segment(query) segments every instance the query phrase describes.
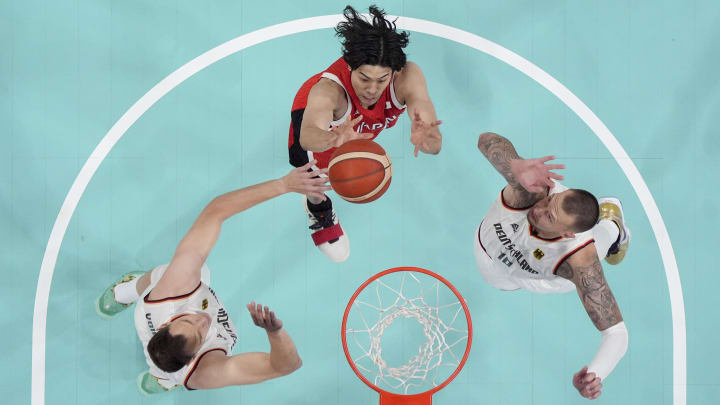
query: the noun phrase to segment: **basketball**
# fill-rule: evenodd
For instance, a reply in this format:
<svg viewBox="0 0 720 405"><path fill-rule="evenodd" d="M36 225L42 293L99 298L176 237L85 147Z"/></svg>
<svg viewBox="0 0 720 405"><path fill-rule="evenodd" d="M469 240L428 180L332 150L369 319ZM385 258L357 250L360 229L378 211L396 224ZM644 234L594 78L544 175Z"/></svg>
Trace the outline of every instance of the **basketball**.
<svg viewBox="0 0 720 405"><path fill-rule="evenodd" d="M376 200L384 194L390 185L392 174L391 162L383 147L370 140L353 140L342 145L332 154L328 167L328 172L331 185L335 192L347 201L354 203L366 203Z"/></svg>

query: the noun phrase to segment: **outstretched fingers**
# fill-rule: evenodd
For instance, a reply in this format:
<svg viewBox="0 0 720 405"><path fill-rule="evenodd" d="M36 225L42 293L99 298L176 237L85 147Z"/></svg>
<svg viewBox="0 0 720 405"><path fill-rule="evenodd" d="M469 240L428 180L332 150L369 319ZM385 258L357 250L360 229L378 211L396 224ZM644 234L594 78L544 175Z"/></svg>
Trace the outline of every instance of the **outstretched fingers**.
<svg viewBox="0 0 720 405"><path fill-rule="evenodd" d="M247 308L255 325L261 327L265 327L266 322L266 318L265 313L261 304L256 303L253 301L247 304Z"/></svg>
<svg viewBox="0 0 720 405"><path fill-rule="evenodd" d="M357 133L350 137L349 141L350 140L363 139L371 139L375 136L374 135L373 133Z"/></svg>
<svg viewBox="0 0 720 405"><path fill-rule="evenodd" d="M311 176L313 177L322 175L326 175L328 172L328 168L323 168L321 169L313 170L307 173ZM317 160L313 160L313 166L317 164Z"/></svg>
<svg viewBox="0 0 720 405"><path fill-rule="evenodd" d="M329 168L325 168L313 171L308 173L309 178L307 181L308 190L307 195L315 198L319 198L324 201L327 199L325 192L330 190L333 188L328 184L329 180L328 173Z"/></svg>
<svg viewBox="0 0 720 405"><path fill-rule="evenodd" d="M256 326L263 327L262 306L252 301L251 303L247 304L247 308L250 313L253 322Z"/></svg>
<svg viewBox="0 0 720 405"><path fill-rule="evenodd" d="M269 315L269 319L272 330L276 330L281 328L283 324L281 320L277 318L274 312L270 310Z"/></svg>
<svg viewBox="0 0 720 405"><path fill-rule="evenodd" d="M325 200L324 192L332 189L327 183L329 179L327 176L328 170L327 168L316 170L313 169L317 163L315 159L306 164L291 171L291 173L283 178L288 191L296 192Z"/></svg>
<svg viewBox="0 0 720 405"><path fill-rule="evenodd" d="M553 172L548 172L548 176L553 179L560 180L564 180L564 176Z"/></svg>
<svg viewBox="0 0 720 405"><path fill-rule="evenodd" d="M279 330L283 324L281 320L277 318L274 312L270 310L268 306L264 306L253 301L246 306L252 318L255 325L265 329L269 332Z"/></svg>
<svg viewBox="0 0 720 405"><path fill-rule="evenodd" d="M412 119L415 124L419 124L424 126L435 127L440 125L443 123L442 120L436 120L428 124L423 121L419 112L420 111L415 110L413 114L413 118Z"/></svg>
<svg viewBox="0 0 720 405"><path fill-rule="evenodd" d="M563 164L546 164L545 167L549 170L554 170L565 169L566 166Z"/></svg>
<svg viewBox="0 0 720 405"><path fill-rule="evenodd" d="M301 172L307 172L311 170L313 166L317 163L317 160L313 160L311 161L310 161L304 165L295 169L296 171Z"/></svg>
<svg viewBox="0 0 720 405"><path fill-rule="evenodd" d="M303 193L314 198L321 198L324 202L327 198L324 192L331 190L332 188L328 183L330 178L327 176L328 170L327 168L324 169L311 171L304 174L304 179L302 183Z"/></svg>
<svg viewBox="0 0 720 405"><path fill-rule="evenodd" d="M327 168L319 169L312 169L317 165L317 160L313 159L304 165L295 169L300 175L306 177L310 178L315 177L321 174L327 174L328 170Z"/></svg>
<svg viewBox="0 0 720 405"><path fill-rule="evenodd" d="M555 159L555 156L546 156L539 158L535 159L535 166L537 167L545 173L545 177L542 183L552 188L555 185L552 179L559 180L564 180L564 176L551 171L565 169L566 166L563 164L546 164L546 162L550 161Z"/></svg>
<svg viewBox="0 0 720 405"><path fill-rule="evenodd" d="M349 121L346 120L341 126L343 125L348 126L351 128L353 128L363 119L363 115L360 115L355 118Z"/></svg>
<svg viewBox="0 0 720 405"><path fill-rule="evenodd" d="M542 165L549 170L554 170L565 169L565 164L546 164L546 162L550 161L555 159L555 156L546 156L540 158L534 159L534 160L536 164L540 164Z"/></svg>

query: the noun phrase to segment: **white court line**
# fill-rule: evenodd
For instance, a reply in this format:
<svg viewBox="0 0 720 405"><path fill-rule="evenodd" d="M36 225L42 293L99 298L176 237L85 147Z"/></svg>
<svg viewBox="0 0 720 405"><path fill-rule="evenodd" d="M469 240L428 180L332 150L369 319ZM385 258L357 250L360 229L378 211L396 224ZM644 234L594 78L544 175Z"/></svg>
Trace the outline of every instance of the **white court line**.
<svg viewBox="0 0 720 405"><path fill-rule="evenodd" d="M246 34L222 44L190 61L168 76L143 95L113 126L99 143L81 169L63 203L50 235L41 266L35 298L33 322L31 405L45 405L45 342L48 301L52 279L60 247L71 218L84 191L99 166L117 142L134 122L162 97L181 83L208 66L228 56L251 46L273 39L308 31L333 27L343 18L340 14L295 20L271 26ZM673 405L686 405L686 337L684 303L677 264L668 233L655 201L636 167L612 133L586 105L557 80L524 58L497 44L471 33L434 22L406 17L400 17L397 22L399 28L435 36L466 45L496 58L521 71L554 94L583 120L604 144L620 166L632 185L647 215L658 244L665 270L670 295L673 330Z"/></svg>

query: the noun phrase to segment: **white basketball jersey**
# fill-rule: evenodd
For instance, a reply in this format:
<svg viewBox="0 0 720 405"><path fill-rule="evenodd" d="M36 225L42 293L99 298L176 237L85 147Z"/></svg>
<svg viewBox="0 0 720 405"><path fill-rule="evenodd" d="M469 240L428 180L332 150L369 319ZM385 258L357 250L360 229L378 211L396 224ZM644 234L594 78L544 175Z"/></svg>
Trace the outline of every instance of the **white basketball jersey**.
<svg viewBox="0 0 720 405"><path fill-rule="evenodd" d="M202 357L210 351L219 350L230 356L238 336L236 329L222 302L208 285L202 282L190 293L180 296L153 301L148 298L150 292L156 282L146 289L137 302L134 316L136 329L143 346L143 350L152 375L158 378L158 382L166 388L170 389L181 383L187 388L187 381ZM169 373L161 370L153 362L149 356L147 349L148 342L160 327L165 323L176 319L188 314L197 314L204 313L210 315L212 321L202 347L189 364L174 373ZM167 264L154 270L165 271Z"/></svg>
<svg viewBox="0 0 720 405"><path fill-rule="evenodd" d="M503 200L502 190L498 199L493 203L481 224L478 237L482 248L492 261L495 267L504 271L510 276L523 279L551 279L559 277L555 275L558 267L571 255L583 247L594 242L591 231L576 233L574 238L565 238L545 239L537 236L527 218L529 209L517 209L509 207ZM557 182L550 194L563 192L568 189Z"/></svg>

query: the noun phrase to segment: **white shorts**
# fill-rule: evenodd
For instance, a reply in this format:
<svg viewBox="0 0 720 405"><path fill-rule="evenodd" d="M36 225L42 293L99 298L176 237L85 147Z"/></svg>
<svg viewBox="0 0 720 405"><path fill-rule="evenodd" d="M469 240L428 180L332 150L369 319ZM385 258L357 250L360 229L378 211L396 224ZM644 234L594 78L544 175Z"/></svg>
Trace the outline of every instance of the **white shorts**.
<svg viewBox="0 0 720 405"><path fill-rule="evenodd" d="M478 269L481 275L486 282L497 289L505 291L510 291L522 289L538 293L565 293L576 290L575 284L565 278L557 277L550 279L531 279L514 277L506 272L504 269L498 268L480 245L478 235L480 229L479 225L473 236L474 244L474 252Z"/></svg>

